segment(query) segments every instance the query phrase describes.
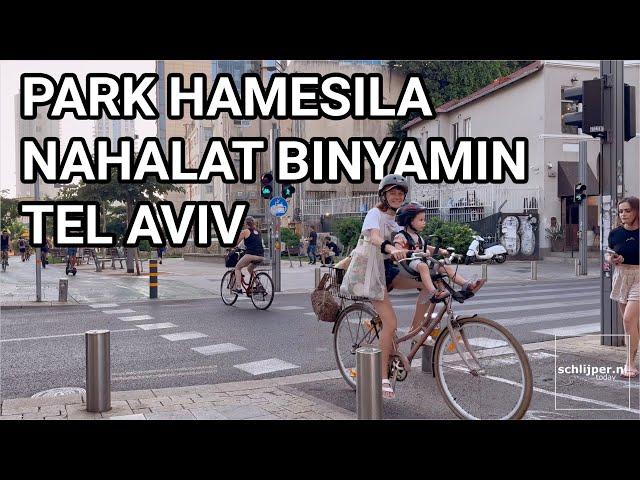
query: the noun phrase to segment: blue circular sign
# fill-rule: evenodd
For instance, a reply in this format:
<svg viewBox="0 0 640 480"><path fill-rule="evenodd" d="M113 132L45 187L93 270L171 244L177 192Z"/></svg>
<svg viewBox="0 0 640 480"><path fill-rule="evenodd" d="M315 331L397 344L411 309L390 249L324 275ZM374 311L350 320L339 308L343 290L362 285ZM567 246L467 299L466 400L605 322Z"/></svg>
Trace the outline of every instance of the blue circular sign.
<svg viewBox="0 0 640 480"><path fill-rule="evenodd" d="M288 203L285 198L279 197L275 197L270 200L269 206L271 214L277 217L283 217L287 213L288 209Z"/></svg>

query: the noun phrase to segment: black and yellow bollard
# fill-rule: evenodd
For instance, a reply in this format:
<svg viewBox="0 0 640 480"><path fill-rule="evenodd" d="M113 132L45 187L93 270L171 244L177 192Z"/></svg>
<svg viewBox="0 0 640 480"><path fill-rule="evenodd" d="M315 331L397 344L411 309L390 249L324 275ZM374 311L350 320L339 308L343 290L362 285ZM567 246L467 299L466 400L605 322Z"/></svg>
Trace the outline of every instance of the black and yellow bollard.
<svg viewBox="0 0 640 480"><path fill-rule="evenodd" d="M150 297L151 299L158 298L158 272L157 267L158 263L157 259L149 259L149 275Z"/></svg>

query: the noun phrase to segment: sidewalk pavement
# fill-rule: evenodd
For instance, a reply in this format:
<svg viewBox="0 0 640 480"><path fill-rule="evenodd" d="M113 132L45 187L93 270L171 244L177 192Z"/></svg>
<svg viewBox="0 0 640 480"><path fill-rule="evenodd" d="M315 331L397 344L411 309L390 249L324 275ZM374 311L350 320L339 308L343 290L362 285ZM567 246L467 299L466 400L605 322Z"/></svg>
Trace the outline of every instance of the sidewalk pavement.
<svg viewBox="0 0 640 480"><path fill-rule="evenodd" d="M148 267L143 275L129 274L123 269L106 268L96 273L94 265L79 265L77 276L68 276L68 302L58 302L58 287L60 278L65 278L64 264L50 265L42 271L42 302L36 302L35 285L35 262L23 263L13 259L8 270L0 275L0 307L16 308L30 306L51 306L113 302L123 303L128 302L149 301L149 286ZM188 261L178 258L165 258L162 265L158 266L159 300L186 300L218 296L220 292L220 281L227 270L224 265L205 262ZM576 277L573 266L558 258L549 258L537 263L537 280L531 280L531 262L508 261L501 265L487 265L488 284L495 284L519 282L523 284L554 280L580 281L599 277L598 260L589 261L587 276ZM329 271L318 264L309 266L305 259L301 263L284 258L281 264L281 293L309 293L315 285L315 270L319 269L322 274ZM460 265L458 272L469 279L480 278L482 274L482 265Z"/></svg>
<svg viewBox="0 0 640 480"><path fill-rule="evenodd" d="M86 399L80 394L52 397L7 399L0 404L0 420L99 420L103 419L144 420L310 420L356 420L356 396L353 394L353 409L347 410L295 389L296 384L320 383L342 378L337 370L325 372L219 384L145 390L112 392L112 410L102 413L90 413L86 411ZM584 336L523 345L526 351L550 350L575 355L585 359L621 363L625 362L626 348L601 346L598 337ZM420 359L416 359L413 366L419 367Z"/></svg>

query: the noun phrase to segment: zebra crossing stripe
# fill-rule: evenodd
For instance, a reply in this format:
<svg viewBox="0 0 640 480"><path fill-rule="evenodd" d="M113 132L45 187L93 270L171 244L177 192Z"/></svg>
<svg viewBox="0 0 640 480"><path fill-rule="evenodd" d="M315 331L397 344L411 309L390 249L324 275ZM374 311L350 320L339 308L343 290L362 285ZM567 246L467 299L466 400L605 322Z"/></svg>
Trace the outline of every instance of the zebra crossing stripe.
<svg viewBox="0 0 640 480"><path fill-rule="evenodd" d="M527 305L507 306L494 308L476 309L473 302L456 308L456 313L475 313L479 314L494 313L504 313L517 311L536 310L554 308L560 308L572 306L580 306L599 305L600 301L600 298L596 298L592 301L582 300L583 301L565 302L539 302L533 305ZM396 310L407 310L415 308L415 305L400 305L393 308ZM526 298L522 298L521 301L526 301ZM498 303L494 301L493 304Z"/></svg>
<svg viewBox="0 0 640 480"><path fill-rule="evenodd" d="M88 306L92 308L94 309L109 308L120 306L118 304L112 303L105 303L101 304L92 304Z"/></svg>
<svg viewBox="0 0 640 480"><path fill-rule="evenodd" d="M133 321L152 320L153 318L154 317L147 315L139 315L137 316L118 317L119 320L130 322L128 321Z"/></svg>
<svg viewBox="0 0 640 480"><path fill-rule="evenodd" d="M153 330L171 328L178 327L175 324L168 322L165 323L145 324L140 325L136 325L136 327L140 328L143 330Z"/></svg>
<svg viewBox="0 0 640 480"><path fill-rule="evenodd" d="M238 351L243 351L247 349L244 347L229 343L222 343L224 344L219 344L190 348L193 350L204 355L211 355L224 353L228 353Z"/></svg>
<svg viewBox="0 0 640 480"><path fill-rule="evenodd" d="M276 358L259 361L235 365L233 366L254 376L264 374L285 370L299 368L299 365L292 364Z"/></svg>
<svg viewBox="0 0 640 480"><path fill-rule="evenodd" d="M194 339L207 337L208 335L198 332L182 332L178 333L164 335L160 335L161 337L166 339L170 341L178 341Z"/></svg>
<svg viewBox="0 0 640 480"><path fill-rule="evenodd" d="M554 335L560 337L574 336L578 336L584 334L598 332L600 331L600 322L595 323L566 327L554 328L542 330L535 330L534 333L539 333L548 335L552 336Z"/></svg>
<svg viewBox="0 0 640 480"><path fill-rule="evenodd" d="M111 314L118 314L131 313L135 313L135 310L129 309L116 309L114 310L102 310L102 313Z"/></svg>
<svg viewBox="0 0 640 480"><path fill-rule="evenodd" d="M567 293L563 292L555 295L549 295L545 294L539 295L530 295L524 296L512 295L508 295L508 297L513 297L513 300L517 299L518 303L527 301L538 302L542 300L575 299L583 297L587 298L594 297L598 294L598 291L588 292L582 291L578 293ZM469 300L469 305L485 305L498 304L512 300L511 298L496 298L476 297L476 298ZM413 299L411 303L415 304L415 299ZM553 291L558 292L558 289Z"/></svg>

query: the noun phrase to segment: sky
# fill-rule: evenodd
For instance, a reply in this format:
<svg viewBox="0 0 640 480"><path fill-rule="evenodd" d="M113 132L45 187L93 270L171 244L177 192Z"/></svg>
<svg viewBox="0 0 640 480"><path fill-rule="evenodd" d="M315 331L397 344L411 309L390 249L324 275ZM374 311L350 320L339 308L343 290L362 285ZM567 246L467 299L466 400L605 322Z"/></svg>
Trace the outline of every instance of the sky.
<svg viewBox="0 0 640 480"><path fill-rule="evenodd" d="M20 75L24 73L45 73L58 80L63 73L74 73L78 76L81 86L84 86L85 78L88 73L110 73L116 75L124 73L131 73L138 74L155 72L155 61L151 60L135 61L52 61L0 61L0 189L9 189L9 196L14 196L16 184L15 157L15 130L14 95L19 93ZM63 150L69 138L75 136L85 137L89 141L93 141L92 130L94 120L77 120L70 114L66 114L61 123L61 140ZM140 139L156 135L156 127L155 120L144 120L136 117L135 122L136 132ZM148 96L155 102L155 87Z"/></svg>

